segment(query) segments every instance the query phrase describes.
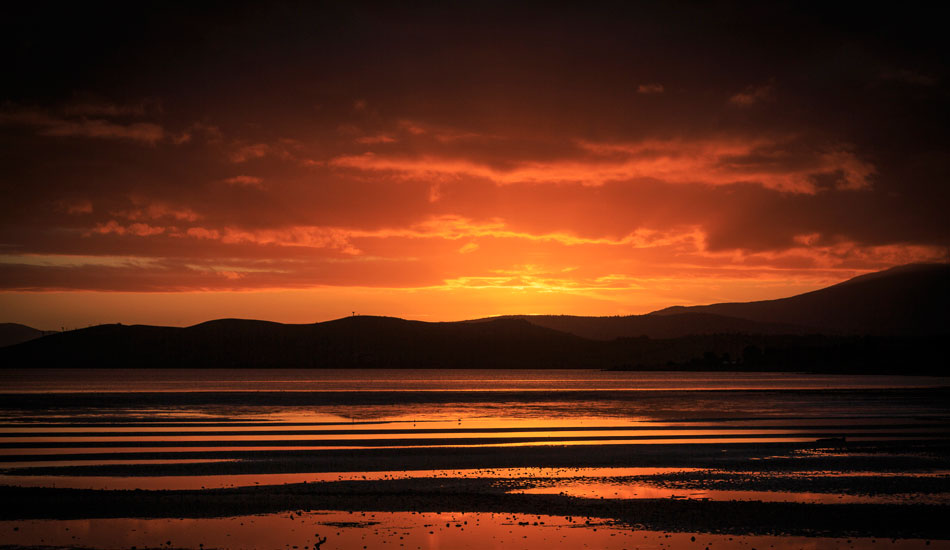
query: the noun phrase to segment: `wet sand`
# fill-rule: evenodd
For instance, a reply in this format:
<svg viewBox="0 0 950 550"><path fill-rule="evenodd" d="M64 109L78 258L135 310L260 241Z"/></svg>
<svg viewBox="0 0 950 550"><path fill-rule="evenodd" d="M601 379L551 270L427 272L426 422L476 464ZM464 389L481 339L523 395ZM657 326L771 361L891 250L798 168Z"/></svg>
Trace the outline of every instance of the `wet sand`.
<svg viewBox="0 0 950 550"><path fill-rule="evenodd" d="M919 538L882 540L870 537L833 538L808 536L741 535L658 531L605 519L568 516L458 512L444 513L297 511L293 513L194 519L129 519L0 521L0 533L9 544L18 548L163 548L312 548L318 545L326 549L366 549L404 548L420 550L483 550L487 548L510 550L549 550L553 548L615 550L703 549L736 550L764 549L787 550L817 549L828 550L874 550L885 547L891 550L930 550L948 547L943 541Z"/></svg>
<svg viewBox="0 0 950 550"><path fill-rule="evenodd" d="M733 501L725 502L666 499L623 500L615 499L587 499L553 495L513 494L502 490L489 480L479 479L418 480L339 482L193 491L102 491L0 487L0 499L18 504L2 514L2 519L129 518L185 517L198 518L316 510L515 513L607 518L648 529L668 531L695 531L715 533L844 536L862 536L948 539L944 522L950 507L927 505L834 504L830 505Z"/></svg>
<svg viewBox="0 0 950 550"><path fill-rule="evenodd" d="M561 494L521 494L511 491L540 487L557 477L540 475L499 479L495 476L331 481L199 490L92 490L53 488L0 487L0 499L19 504L0 512L0 520L148 517L217 517L313 510L417 512L474 512L535 514L604 518L648 529L683 532L884 537L950 539L942 518L950 517L950 506L943 504L819 504L813 503L705 500L680 493L686 498L582 498ZM713 448L707 445L610 448L611 454L598 447L571 447L529 448L527 455L504 449L470 449L463 452L424 453L363 457L378 469L397 470L426 465L465 465L485 469L523 465L537 468L539 462L566 468L585 466L651 466L704 468L706 473L669 471L624 477L647 481L658 487L705 489L726 487L756 491L807 490L872 495L925 491L947 493L949 483L944 473L950 466L946 445L923 442L910 445L881 442L815 452L814 445L725 446ZM204 464L154 464L74 466L61 469L75 473L167 473L175 469L189 469L193 475L221 474L226 470L293 470L305 466L311 471L333 466L322 453L309 457L245 460ZM835 475L827 475L830 466L847 466ZM352 463L345 471L358 471L361 465ZM745 467L748 474L735 473ZM34 467L32 474L45 471ZM819 472L811 477L802 472Z"/></svg>
<svg viewBox="0 0 950 550"><path fill-rule="evenodd" d="M505 447L366 449L308 451L221 451L148 454L130 453L129 458L202 459L230 459L220 462L74 465L70 466L17 468L16 475L114 475L118 476L221 475L285 473L504 468L655 467L682 468L707 468L747 472L780 471L924 472L950 470L950 441L849 442L845 449L822 448L814 443L689 444L669 445L600 445ZM119 458L121 454L84 455L62 454L55 457L67 461L82 458L93 460ZM0 458L0 468L4 467L4 459L11 463L24 458L13 455Z"/></svg>
<svg viewBox="0 0 950 550"><path fill-rule="evenodd" d="M944 518L950 516L950 391L942 380L918 388L916 379L900 379L900 387L864 387L869 381L857 376L829 382L800 375L743 377L745 386L730 388L734 374L690 378L691 389L676 389L683 377L612 375L609 388L597 373L568 373L564 380L506 379L512 373L500 372L496 378L472 380L456 373L451 381L417 376L395 381L352 379L352 372L334 381L349 391L319 391L323 382L313 381L314 391L246 391L247 384L209 379L214 391L181 391L188 376L171 372L168 391L152 391L153 382L119 383L115 392L102 380L91 391L0 394L0 500L17 504L0 508L0 529L27 529L36 536L8 535L19 546L45 546L47 533L68 525L102 528L113 539L61 534L64 546L109 548L143 546L171 548L173 544L122 532L135 521L183 539L175 521L206 529L231 526L217 547L254 546L226 542L248 525L332 514L346 548L398 546L416 540L415 548L438 548L449 532L406 520L424 514L466 514L490 528L491 538L517 548L546 548L549 542L576 549L602 535L597 526L612 531L602 548L692 546L701 535L729 534L736 542L716 539L719 548L798 548L788 536L826 537L820 548L875 548L874 537L904 540L896 548L950 545ZM373 527L359 518L376 513L390 514L410 526ZM582 536L553 535L529 517L545 517ZM293 537L256 546L290 547ZM653 390L623 388L646 381ZM478 537L458 544L479 549ZM629 537L648 532L642 545ZM476 381L491 390L471 390ZM449 384L447 391L424 389ZM389 534L375 539L375 528Z"/></svg>

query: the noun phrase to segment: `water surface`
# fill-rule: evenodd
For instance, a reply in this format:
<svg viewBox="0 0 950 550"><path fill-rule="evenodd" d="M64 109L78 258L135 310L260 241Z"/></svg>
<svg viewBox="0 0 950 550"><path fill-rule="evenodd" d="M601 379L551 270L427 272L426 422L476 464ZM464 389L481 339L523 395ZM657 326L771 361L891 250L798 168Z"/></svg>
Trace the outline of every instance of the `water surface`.
<svg viewBox="0 0 950 550"><path fill-rule="evenodd" d="M950 378L762 373L648 373L585 371L410 370L406 371L196 370L20 370L0 370L0 485L89 489L202 490L294 484L377 483L372 490L388 491L386 483L476 480L495 496L627 501L651 499L699 502L799 503L804 506L950 505L945 450L950 438ZM751 537L641 531L604 520L478 513L305 512L212 519L184 519L178 519L112 519L0 522L5 544L34 546L232 548L313 546L316 532L328 538L327 548L697 548L879 548L875 540ZM729 473L742 470L751 481L735 488L704 483L703 477ZM777 480L785 471L807 480L791 489ZM887 541L892 548L924 548L926 540ZM685 475L693 475L688 488L675 485ZM921 483L940 484L936 490L920 490ZM830 480L850 475L845 487ZM542 461L570 467L545 468ZM525 462L520 456L538 457L538 462Z"/></svg>

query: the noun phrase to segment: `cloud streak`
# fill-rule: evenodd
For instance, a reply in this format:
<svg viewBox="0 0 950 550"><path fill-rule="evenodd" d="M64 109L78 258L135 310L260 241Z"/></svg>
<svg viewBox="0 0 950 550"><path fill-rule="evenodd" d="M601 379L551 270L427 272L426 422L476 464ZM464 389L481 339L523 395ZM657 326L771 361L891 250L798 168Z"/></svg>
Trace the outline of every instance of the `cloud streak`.
<svg viewBox="0 0 950 550"><path fill-rule="evenodd" d="M87 138L129 140L153 145L165 138L166 133L162 126L148 122L134 122L122 123L100 118L90 118L79 116L69 118L38 110L28 109L7 109L0 112L0 125L22 126L33 127L38 135L58 137L83 137ZM84 109L85 112L97 112L104 114L112 112L108 105L97 110ZM117 113L122 111L115 108Z"/></svg>
<svg viewBox="0 0 950 550"><path fill-rule="evenodd" d="M774 83L761 84L763 85L750 86L743 91L732 95L729 99L731 104L741 107L749 107L753 105L765 102L770 101L774 98L775 88Z"/></svg>
<svg viewBox="0 0 950 550"><path fill-rule="evenodd" d="M330 161L331 166L359 171L384 173L393 177L448 182L462 178L483 179L499 185L526 184L576 184L588 186L601 186L609 182L633 182L649 180L672 184L700 184L714 186L756 184L780 192L813 194L827 187L842 190L857 190L869 188L876 168L843 146L819 150L804 148L792 141L759 139L747 140L724 139L696 140L648 140L637 143L576 142L580 153L576 157L549 161L509 160L505 169L464 157L430 156L413 157L374 153L338 156Z"/></svg>

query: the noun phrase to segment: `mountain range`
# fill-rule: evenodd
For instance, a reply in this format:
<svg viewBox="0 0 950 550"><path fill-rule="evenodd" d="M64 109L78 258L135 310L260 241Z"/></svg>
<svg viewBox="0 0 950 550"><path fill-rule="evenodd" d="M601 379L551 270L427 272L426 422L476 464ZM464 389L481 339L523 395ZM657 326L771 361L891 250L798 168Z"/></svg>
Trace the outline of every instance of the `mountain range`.
<svg viewBox="0 0 950 550"><path fill-rule="evenodd" d="M729 368L845 370L890 371L897 361L914 360L930 373L934 358L942 354L942 342L950 333L950 264L914 264L861 276L821 290L777 300L668 308L644 315L609 317L554 316L507 316L467 321L430 323L386 317L358 316L311 324L283 324L264 321L221 319L183 328L140 325L104 325L50 334L20 325L0 326L0 364L12 367L138 367L459 368Z"/></svg>

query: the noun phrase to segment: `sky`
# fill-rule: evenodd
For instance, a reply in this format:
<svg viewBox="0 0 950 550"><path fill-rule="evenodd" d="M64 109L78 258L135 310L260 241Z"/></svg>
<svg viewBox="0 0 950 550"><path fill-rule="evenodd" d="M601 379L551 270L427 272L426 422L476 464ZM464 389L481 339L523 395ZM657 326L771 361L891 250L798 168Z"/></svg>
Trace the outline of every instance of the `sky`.
<svg viewBox="0 0 950 550"><path fill-rule="evenodd" d="M0 28L5 80L0 96L0 318L49 330L115 322L182 326L227 316L309 324L356 313L436 321L513 314L628 315L679 305L778 298L820 288L860 274L906 263L947 261L950 254L950 146L945 15L912 3L874 11L865 4L747 3L577 3L572 7L517 2L401 3L92 3L67 7L39 2L6 9Z"/></svg>

